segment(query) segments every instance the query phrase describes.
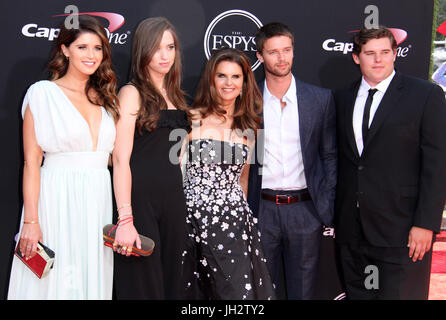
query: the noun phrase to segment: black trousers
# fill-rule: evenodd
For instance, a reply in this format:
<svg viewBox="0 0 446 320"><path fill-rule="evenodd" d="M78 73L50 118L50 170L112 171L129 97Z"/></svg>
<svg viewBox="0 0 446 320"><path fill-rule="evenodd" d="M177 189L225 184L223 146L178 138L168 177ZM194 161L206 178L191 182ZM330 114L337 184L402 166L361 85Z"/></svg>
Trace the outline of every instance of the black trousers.
<svg viewBox="0 0 446 320"><path fill-rule="evenodd" d="M342 282L345 288L347 299L354 300L425 300L428 298L432 249L424 255L423 260L414 262L409 257L409 247L377 247L373 246L366 240L364 236L358 219L355 235L356 239L347 244L345 243L341 244L337 243L337 252L341 268L342 278Z"/></svg>

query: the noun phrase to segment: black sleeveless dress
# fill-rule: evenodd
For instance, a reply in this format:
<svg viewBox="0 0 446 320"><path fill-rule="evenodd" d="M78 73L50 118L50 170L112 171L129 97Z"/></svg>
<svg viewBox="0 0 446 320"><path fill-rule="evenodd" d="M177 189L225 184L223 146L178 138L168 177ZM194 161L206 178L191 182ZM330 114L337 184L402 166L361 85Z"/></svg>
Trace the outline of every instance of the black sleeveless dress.
<svg viewBox="0 0 446 320"><path fill-rule="evenodd" d="M143 131L142 136L136 130L130 165L132 176L132 203L135 227L140 234L150 237L155 243L155 249L149 257L126 257L119 254L114 254L114 276L115 298L120 299L179 299L183 298L181 255L183 251L186 236L185 231L186 209L182 181L182 174L177 160L181 149L182 139L186 136L189 129L186 113L181 110L162 110L158 124L157 129L152 132Z"/></svg>

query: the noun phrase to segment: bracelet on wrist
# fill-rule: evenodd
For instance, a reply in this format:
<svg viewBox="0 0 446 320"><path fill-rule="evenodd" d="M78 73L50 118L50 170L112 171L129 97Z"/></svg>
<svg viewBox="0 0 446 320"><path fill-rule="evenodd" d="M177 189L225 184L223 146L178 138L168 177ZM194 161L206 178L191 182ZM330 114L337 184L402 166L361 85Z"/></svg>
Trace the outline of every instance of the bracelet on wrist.
<svg viewBox="0 0 446 320"><path fill-rule="evenodd" d="M37 224L40 222L36 221L30 221L24 220L23 223L26 224Z"/></svg>
<svg viewBox="0 0 446 320"><path fill-rule="evenodd" d="M119 211L120 210L127 207L131 207L131 203L123 203L125 204L121 204L117 209L118 213Z"/></svg>
<svg viewBox="0 0 446 320"><path fill-rule="evenodd" d="M124 214L118 216L118 221L120 221L126 218L133 217L133 215L131 211L130 213Z"/></svg>
<svg viewBox="0 0 446 320"><path fill-rule="evenodd" d="M129 217L118 221L117 226L118 227L120 227L126 224L133 222L133 217Z"/></svg>

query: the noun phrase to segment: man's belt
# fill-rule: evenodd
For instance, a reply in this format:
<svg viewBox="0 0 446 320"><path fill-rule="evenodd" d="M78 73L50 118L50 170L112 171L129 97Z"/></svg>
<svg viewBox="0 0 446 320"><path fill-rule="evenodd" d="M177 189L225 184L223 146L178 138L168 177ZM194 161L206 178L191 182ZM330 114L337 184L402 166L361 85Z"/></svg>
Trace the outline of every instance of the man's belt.
<svg viewBox="0 0 446 320"><path fill-rule="evenodd" d="M307 191L293 196L285 195L272 195L265 193L261 192L263 193L261 195L262 199L272 201L279 205L287 204L304 201L311 200L311 196L309 192Z"/></svg>

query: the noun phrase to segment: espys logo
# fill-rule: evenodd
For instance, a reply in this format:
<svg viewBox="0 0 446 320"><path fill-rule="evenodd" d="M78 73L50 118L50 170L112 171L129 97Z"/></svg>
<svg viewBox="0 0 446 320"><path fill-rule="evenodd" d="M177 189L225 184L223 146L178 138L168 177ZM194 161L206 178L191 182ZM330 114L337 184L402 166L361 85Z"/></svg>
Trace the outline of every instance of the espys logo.
<svg viewBox="0 0 446 320"><path fill-rule="evenodd" d="M205 33L204 40L204 49L207 59L209 59L213 51L226 47L235 48L245 52L251 61L255 62L251 65L253 72L260 64L256 56L255 33L262 25L261 21L255 16L247 11L235 9L220 13L209 25Z"/></svg>
<svg viewBox="0 0 446 320"><path fill-rule="evenodd" d="M338 41L334 39L330 38L325 40L322 44L322 48L326 51L335 52L339 52L343 54L349 53L353 51L353 42L346 42ZM407 32L404 30L396 28L388 28L393 34L398 45L405 41L407 37ZM409 50L413 46L409 45L405 47L397 47L397 57L406 57ZM355 33L360 30L355 30L354 31L350 31L347 33Z"/></svg>
<svg viewBox="0 0 446 320"><path fill-rule="evenodd" d="M65 14L53 15L53 17L58 17L74 15L88 15L100 17L106 19L109 23L107 28L105 28L110 44L125 44L130 33L130 31L123 33L114 32L118 29L125 23L125 18L121 15L116 13L106 12L83 12L85 13ZM30 23L23 26L21 31L24 36L31 38L44 38L49 41L53 41L56 37L57 39L60 29L58 28L42 27L35 23Z"/></svg>

